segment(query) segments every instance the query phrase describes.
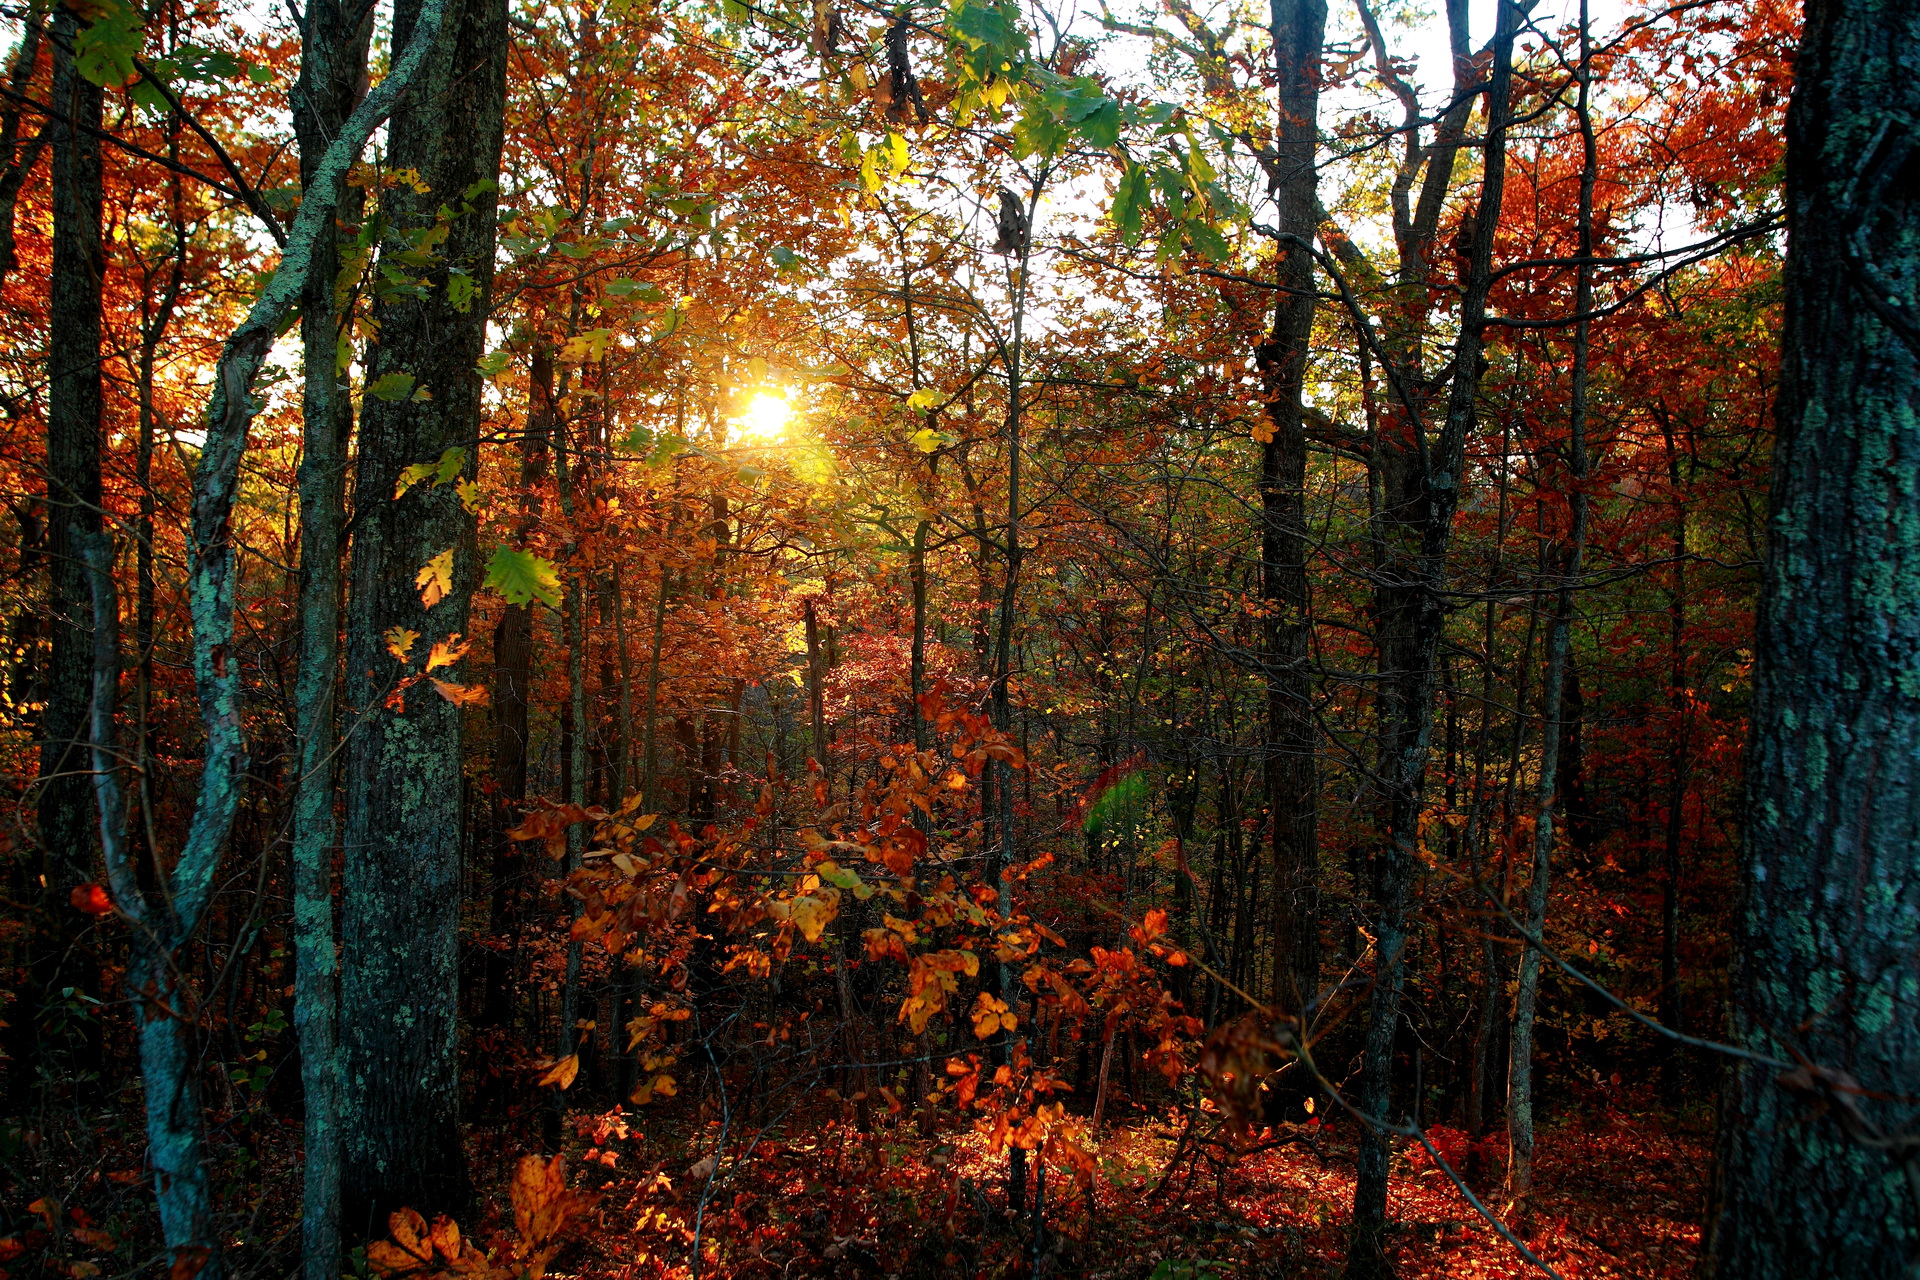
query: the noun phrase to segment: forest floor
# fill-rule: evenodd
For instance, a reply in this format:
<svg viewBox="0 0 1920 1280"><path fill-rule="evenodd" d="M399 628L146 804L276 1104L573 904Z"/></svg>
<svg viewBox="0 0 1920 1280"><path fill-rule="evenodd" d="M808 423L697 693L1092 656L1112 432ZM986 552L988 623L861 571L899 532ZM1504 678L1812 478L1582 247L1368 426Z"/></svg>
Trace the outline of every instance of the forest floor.
<svg viewBox="0 0 1920 1280"><path fill-rule="evenodd" d="M584 1151L578 1183L602 1190L597 1224L583 1231L584 1249L561 1256L555 1265L578 1276L683 1277L697 1225L705 1277L982 1278L1048 1276L1109 1280L1199 1280L1203 1277L1336 1277L1343 1261L1353 1182L1353 1135L1333 1126L1229 1162L1184 1158L1170 1178L1167 1169L1179 1146L1183 1120L1176 1116L1137 1117L1111 1130L1098 1148L1093 1196L1055 1168L1049 1186L1047 1231L1036 1259L1029 1223L1016 1230L1003 1211L1005 1158L991 1159L973 1134L930 1141L875 1127L808 1123L793 1142L763 1140L744 1166L681 1161L630 1167L617 1133L584 1121L582 1129L608 1143ZM1564 1277L1676 1278L1693 1273L1709 1156L1703 1133L1668 1126L1659 1115L1608 1111L1543 1126L1539 1138L1535 1202L1525 1240ZM1402 1279L1538 1276L1419 1149L1395 1155L1389 1249ZM1496 1210L1503 1139L1475 1154L1457 1133L1437 1129L1437 1144L1485 1170L1475 1187Z"/></svg>
<svg viewBox="0 0 1920 1280"><path fill-rule="evenodd" d="M1179 1112L1121 1114L1098 1147L1092 1186L1050 1169L1045 1234L1036 1259L1029 1219L1016 1226L1004 1211L1005 1164L970 1130L923 1136L906 1116L873 1115L863 1133L850 1105L817 1098L759 1136L748 1156L709 1160L722 1124L698 1120L696 1109L575 1115L566 1150L569 1182L598 1197L572 1224L547 1280L681 1280L698 1239L701 1280L1023 1280L1031 1276L1116 1280L1239 1280L1243 1277L1331 1280L1340 1273L1352 1193L1353 1135L1347 1126L1294 1130L1288 1142L1226 1161L1220 1148L1183 1158L1168 1177L1187 1118ZM1680 1280L1694 1269L1709 1160L1706 1124L1676 1124L1659 1108L1605 1108L1542 1125L1528 1244L1566 1279ZM114 1280L153 1273L160 1255L136 1111L120 1105L0 1152L0 1279ZM1537 1276L1418 1148L1395 1155L1389 1250L1402 1280ZM287 1276L298 1240L298 1127L250 1126L245 1143L222 1143L231 1276L264 1280ZM519 1124L475 1132L475 1174L485 1206L471 1236L501 1241L511 1232L510 1171L544 1127L538 1106L521 1106ZM1475 1153L1458 1132L1435 1127L1433 1137L1496 1209L1503 1152L1497 1137Z"/></svg>

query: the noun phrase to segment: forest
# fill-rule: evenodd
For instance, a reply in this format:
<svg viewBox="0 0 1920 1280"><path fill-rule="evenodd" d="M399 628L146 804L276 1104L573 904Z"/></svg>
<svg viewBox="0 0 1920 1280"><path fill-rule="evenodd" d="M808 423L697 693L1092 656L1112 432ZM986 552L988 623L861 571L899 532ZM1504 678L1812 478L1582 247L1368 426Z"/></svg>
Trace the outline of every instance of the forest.
<svg viewBox="0 0 1920 1280"><path fill-rule="evenodd" d="M0 1280L472 1280L1572 1277L1894 1280L1920 1268L1920 46L1920 0L912 0L3 0L0 29Z"/></svg>

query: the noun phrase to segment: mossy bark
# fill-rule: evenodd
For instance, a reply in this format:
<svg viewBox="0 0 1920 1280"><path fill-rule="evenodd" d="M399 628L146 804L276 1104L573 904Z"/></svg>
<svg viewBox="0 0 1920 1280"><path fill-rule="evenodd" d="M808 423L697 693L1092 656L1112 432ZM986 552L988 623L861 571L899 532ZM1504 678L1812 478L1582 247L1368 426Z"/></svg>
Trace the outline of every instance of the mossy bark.
<svg viewBox="0 0 1920 1280"><path fill-rule="evenodd" d="M467 632L470 598L477 576L474 521L453 483L418 482L395 496L401 470L464 448L464 479L475 475L482 415L480 374L493 271L507 39L504 0L454 0L417 88L390 124L388 165L417 175L423 191L400 185L382 193L387 229L379 270L395 270L415 285L388 289L374 309L379 338L366 357L368 381L410 374L412 395L391 402L370 395L362 407L345 665L348 708L355 716L347 762L341 990L343 1231L351 1238L381 1235L394 1208L465 1214L472 1196L459 1124L458 937L463 841L462 712L423 682L406 690L404 710L386 705L388 692L408 671L387 650L382 635L395 626L419 633L412 671L432 644ZM416 580L424 566L451 551L451 581L444 597L428 605ZM416 238L433 229L445 210L445 235L428 267L417 266ZM422 9L419 0L401 0L395 15L395 43L407 41ZM467 683L475 674L457 665L438 674Z"/></svg>
<svg viewBox="0 0 1920 1280"><path fill-rule="evenodd" d="M1920 1066L1920 560L1920 331L1914 327L1920 269L1920 2L1810 3L1789 116L1786 184L1789 237L1771 523L1759 614L1731 1034L1738 1044L1819 1068L1794 1074L1743 1062L1731 1069L1723 1107L1717 1216L1707 1242L1710 1274L1744 1280L1896 1277L1913 1275L1920 1225L1901 1158L1911 1162ZM1805 1089L1809 1074L1849 1075L1863 1092ZM1875 1149L1873 1133L1892 1137L1891 1148Z"/></svg>

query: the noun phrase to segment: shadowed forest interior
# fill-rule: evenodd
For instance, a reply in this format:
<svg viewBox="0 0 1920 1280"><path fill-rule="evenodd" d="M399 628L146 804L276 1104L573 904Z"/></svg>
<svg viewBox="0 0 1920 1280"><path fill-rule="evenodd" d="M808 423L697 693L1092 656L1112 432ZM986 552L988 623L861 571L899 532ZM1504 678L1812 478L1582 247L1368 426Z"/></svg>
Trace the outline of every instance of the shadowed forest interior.
<svg viewBox="0 0 1920 1280"><path fill-rule="evenodd" d="M710 0L7 0L0 122L0 1277L965 1277L1902 1277L1920 1227L1920 861L1920 363L1916 4L1705 0Z"/></svg>

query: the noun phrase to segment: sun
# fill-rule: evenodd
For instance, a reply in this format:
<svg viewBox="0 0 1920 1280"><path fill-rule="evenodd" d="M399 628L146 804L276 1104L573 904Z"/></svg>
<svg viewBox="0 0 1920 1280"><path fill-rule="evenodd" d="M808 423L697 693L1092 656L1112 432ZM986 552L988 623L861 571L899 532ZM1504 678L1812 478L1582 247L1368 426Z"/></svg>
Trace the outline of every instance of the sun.
<svg viewBox="0 0 1920 1280"><path fill-rule="evenodd" d="M748 444L772 444L784 440L793 420L794 410L792 402L783 394L767 390L755 393L742 412L731 420L729 435L732 442Z"/></svg>

